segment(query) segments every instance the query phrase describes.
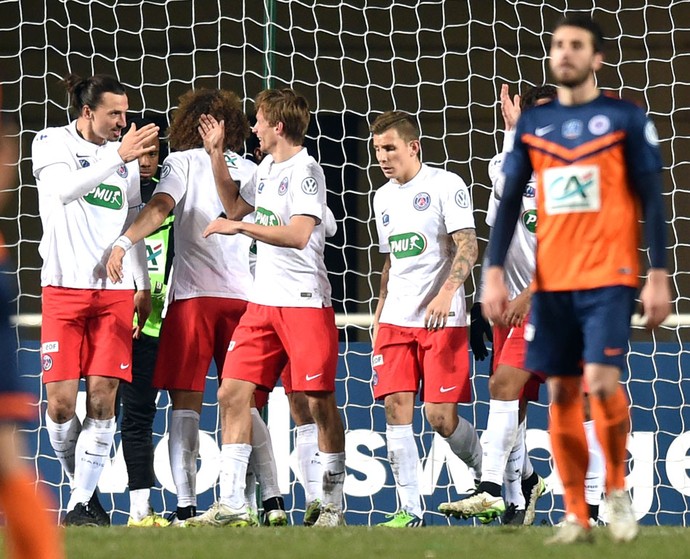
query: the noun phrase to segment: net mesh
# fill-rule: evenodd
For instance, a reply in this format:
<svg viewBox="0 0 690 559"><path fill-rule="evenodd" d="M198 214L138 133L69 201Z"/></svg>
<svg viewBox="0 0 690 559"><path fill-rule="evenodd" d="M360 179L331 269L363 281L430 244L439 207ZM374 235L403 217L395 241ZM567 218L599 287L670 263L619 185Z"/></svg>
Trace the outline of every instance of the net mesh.
<svg viewBox="0 0 690 559"><path fill-rule="evenodd" d="M690 193L683 181L690 144L688 63L690 55L690 0L582 0L463 2L432 0L288 0L241 2L170 0L77 0L53 2L38 0L0 0L0 51L5 119L16 123L20 151L17 187L10 192L1 221L2 230L18 264L17 314L23 317L40 312L38 241L41 235L36 192L30 166L30 142L38 130L68 122L67 98L58 81L70 71L85 76L101 72L117 75L129 90L130 111L168 118L180 95L192 87L220 87L235 90L252 110L251 100L264 86L293 87L307 96L314 114L306 145L326 170L330 204L339 222L339 232L328 244L327 261L340 320L344 365L338 387L346 428L383 433L385 423L381 406L370 401L368 357L368 319L375 306L382 260L376 246L371 204L372 192L384 181L369 146L368 124L374 114L393 108L415 113L420 120L424 161L458 173L471 186L481 252L488 234L484 221L490 187L487 171L488 160L502 147L502 122L497 101L501 83L509 83L512 92L549 80L545 59L552 25L568 10L593 14L611 38L599 80L606 89L647 106L659 130L665 164L665 198L670 219L670 248L676 315L683 316L690 307L686 261L690 256L686 210ZM683 443L687 411L682 367L687 356L682 344L687 327L680 321L650 337L636 326L631 364L635 378L629 384L637 417L645 427L632 440L640 449L633 471L651 498L648 518L655 522L685 522L685 475L668 473L685 458ZM428 480L439 474L437 490L425 499L428 508L455 495L464 479L451 479L441 458L430 457L433 436L420 419L415 426ZM374 522L386 511L378 509L366 481L384 475L383 484L390 490L393 479L373 466L371 478L351 472L347 501L358 522ZM36 329L21 327L22 369L40 388ZM461 411L481 429L486 425L486 365L478 365L474 377L477 402ZM387 469L384 439L366 439L364 455L355 436L348 438L361 461ZM31 431L36 467L43 472L55 459L42 425ZM539 473L550 474L548 452L535 449L532 454ZM539 510L552 516L559 514L560 501L545 499ZM66 505L65 479L47 477L46 482L62 488L60 506ZM297 510L303 504L293 475L289 484ZM175 499L159 489L162 507L170 511ZM118 513L127 514L118 500L106 494ZM529 412L539 420L545 412L542 403ZM465 288L471 297L479 267ZM167 428L163 418L156 434L157 443ZM666 510L661 504L666 498L679 506ZM536 446L542 436L536 431L529 435ZM168 401L163 395L158 405L165 410ZM676 463L661 453L668 448Z"/></svg>

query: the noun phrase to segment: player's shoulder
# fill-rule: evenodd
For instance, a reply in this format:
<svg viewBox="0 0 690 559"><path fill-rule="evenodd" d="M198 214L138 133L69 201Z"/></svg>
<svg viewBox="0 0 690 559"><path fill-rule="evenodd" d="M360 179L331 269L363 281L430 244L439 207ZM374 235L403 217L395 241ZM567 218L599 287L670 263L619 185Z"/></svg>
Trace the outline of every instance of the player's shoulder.
<svg viewBox="0 0 690 559"><path fill-rule="evenodd" d="M41 130L34 136L33 141L34 144L38 144L43 143L47 144L54 141L64 141L65 137L69 135L68 126L62 126L58 127L48 127Z"/></svg>
<svg viewBox="0 0 690 559"><path fill-rule="evenodd" d="M424 164L422 165L423 181L425 183L429 183L438 187L436 188L446 188L455 189L459 187L468 187L460 175L452 171L443 168L433 167Z"/></svg>

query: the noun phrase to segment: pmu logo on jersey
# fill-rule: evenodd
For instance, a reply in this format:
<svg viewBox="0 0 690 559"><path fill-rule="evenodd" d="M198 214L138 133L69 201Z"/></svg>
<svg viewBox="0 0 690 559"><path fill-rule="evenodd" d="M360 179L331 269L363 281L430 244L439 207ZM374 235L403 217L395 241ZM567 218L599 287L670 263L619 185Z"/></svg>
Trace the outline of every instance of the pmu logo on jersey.
<svg viewBox="0 0 690 559"><path fill-rule="evenodd" d="M318 190L318 184L316 180L312 177L308 177L303 180L301 184L301 188L304 193L309 195L313 195L317 194Z"/></svg>
<svg viewBox="0 0 690 559"><path fill-rule="evenodd" d="M521 217L521 220L524 226L530 233L534 234L536 233L537 219L537 214L536 210L532 209L524 212Z"/></svg>
<svg viewBox="0 0 690 559"><path fill-rule="evenodd" d="M601 201L599 167L593 165L569 166L549 168L543 172L545 205L546 214L551 215L573 213L596 212L600 210Z"/></svg>
<svg viewBox="0 0 690 559"><path fill-rule="evenodd" d="M416 210L421 211L427 210L430 205L431 201L430 195L425 192L419 192L414 198L413 202L413 206Z"/></svg>
<svg viewBox="0 0 690 559"><path fill-rule="evenodd" d="M395 257L399 259L417 256L423 253L427 246L427 239L420 233L411 232L395 235L391 235L388 240L391 252Z"/></svg>
<svg viewBox="0 0 690 559"><path fill-rule="evenodd" d="M255 215L255 223L266 226L279 226L283 224L280 217L271 211L261 207L257 207Z"/></svg>
<svg viewBox="0 0 690 559"><path fill-rule="evenodd" d="M567 139L575 139L579 137L582 133L583 127L583 122L577 119L572 119L565 122L562 126L562 136Z"/></svg>
<svg viewBox="0 0 690 559"><path fill-rule="evenodd" d="M102 183L83 197L85 201L93 205L115 210L123 209L124 199L122 191L118 186L110 185Z"/></svg>
<svg viewBox="0 0 690 559"><path fill-rule="evenodd" d="M121 178L127 178L128 174L128 170L126 166L124 164L119 166L116 172Z"/></svg>
<svg viewBox="0 0 690 559"><path fill-rule="evenodd" d="M278 188L278 193L281 197L287 193L289 184L287 176L281 180L281 181Z"/></svg>

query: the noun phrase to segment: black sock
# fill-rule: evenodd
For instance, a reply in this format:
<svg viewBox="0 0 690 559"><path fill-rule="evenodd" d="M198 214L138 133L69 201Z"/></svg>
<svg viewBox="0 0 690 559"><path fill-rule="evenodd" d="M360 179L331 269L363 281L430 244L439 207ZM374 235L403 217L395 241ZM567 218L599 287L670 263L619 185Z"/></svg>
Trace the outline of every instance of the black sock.
<svg viewBox="0 0 690 559"><path fill-rule="evenodd" d="M494 497L501 497L501 489L502 491L501 485L495 483L482 481L479 485L477 489L477 493L487 492Z"/></svg>
<svg viewBox="0 0 690 559"><path fill-rule="evenodd" d="M284 500L282 496L270 498L262 502L264 512L266 512L277 509L281 510L285 510Z"/></svg>
<svg viewBox="0 0 690 559"><path fill-rule="evenodd" d="M185 520L196 516L196 506L191 505L184 507L177 507L176 512L177 518L180 520Z"/></svg>

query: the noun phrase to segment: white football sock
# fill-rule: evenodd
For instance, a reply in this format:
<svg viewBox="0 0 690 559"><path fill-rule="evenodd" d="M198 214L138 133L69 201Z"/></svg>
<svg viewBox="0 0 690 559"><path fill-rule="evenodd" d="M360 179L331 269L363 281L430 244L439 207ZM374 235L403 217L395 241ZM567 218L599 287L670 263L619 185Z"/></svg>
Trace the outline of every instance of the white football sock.
<svg viewBox="0 0 690 559"><path fill-rule="evenodd" d="M296 442L297 458L299 466L301 482L304 488L306 502L309 503L317 499L322 499L323 472L323 468L318 450L318 430L315 423L310 423L296 427Z"/></svg>
<svg viewBox="0 0 690 559"><path fill-rule="evenodd" d="M386 435L388 455L388 459L391 466L401 508L421 518L422 514L418 467L419 461L419 454L415 439L412 425L393 425L387 424Z"/></svg>
<svg viewBox="0 0 690 559"><path fill-rule="evenodd" d="M264 502L270 498L282 496L278 484L278 476L277 471L270 433L266 424L256 408L251 408L252 426L252 451L249 462L251 468L255 473L261 488L261 497Z"/></svg>
<svg viewBox="0 0 690 559"><path fill-rule="evenodd" d="M246 474L249 461L252 450L252 445L240 443L238 444L223 444L221 448L220 496L219 500L221 503L234 509L242 509L245 504Z"/></svg>
<svg viewBox="0 0 690 559"><path fill-rule="evenodd" d="M200 415L196 411L187 409L172 410L168 445L170 462L173 480L176 488L178 507L196 506L197 502L196 487L197 463L199 452L199 427Z"/></svg>
<svg viewBox="0 0 690 559"><path fill-rule="evenodd" d="M482 461L482 448L476 430L471 424L462 417L458 416L458 425L453 433L445 439L454 454L460 458L468 467L474 480L481 479L483 470Z"/></svg>
<svg viewBox="0 0 690 559"><path fill-rule="evenodd" d="M90 500L96 488L106 462L110 459L110 453L116 428L115 417L104 420L98 420L86 417L83 423L82 430L79 435L75 449L75 465L74 488L67 507L68 511L74 509L77 503L85 503Z"/></svg>
<svg viewBox="0 0 690 559"><path fill-rule="evenodd" d="M585 500L588 505L600 505L601 503L605 480L605 474L606 466L601 447L596 434L594 420L584 422L584 424L589 453L589 462L585 480Z"/></svg>
<svg viewBox="0 0 690 559"><path fill-rule="evenodd" d="M245 502L246 506L254 511L258 511L257 494L257 477L252 469L251 458L250 456L250 462L248 466L245 481Z"/></svg>
<svg viewBox="0 0 690 559"><path fill-rule="evenodd" d="M519 400L503 401L490 398L489 411L486 430L483 435L481 444L483 449L482 472L481 481L502 485L509 457L517 438L518 426ZM523 466L520 462L517 474L518 476Z"/></svg>
<svg viewBox="0 0 690 559"><path fill-rule="evenodd" d="M321 451L319 452L323 466L323 504L326 505L330 504L335 505L338 509L342 509L343 503L343 488L345 476L345 452L331 453Z"/></svg>
<svg viewBox="0 0 690 559"><path fill-rule="evenodd" d="M519 510L524 510L526 503L525 497L522 492L522 487L523 473L525 470L525 460L529 460L526 450L525 439L526 435L524 419L517 428L517 433L515 442L510 452L506 466L505 487L506 497L506 501L516 505Z"/></svg>
<svg viewBox="0 0 690 559"><path fill-rule="evenodd" d="M150 514L151 507L150 506L150 488L143 488L129 491L130 507L129 517L138 522Z"/></svg>
<svg viewBox="0 0 690 559"><path fill-rule="evenodd" d="M45 421L51 445L54 450L56 456L69 480L71 487L74 483L75 461L75 450L78 438L82 428L82 424L76 415L65 423L59 424L53 421L46 412L45 417Z"/></svg>

